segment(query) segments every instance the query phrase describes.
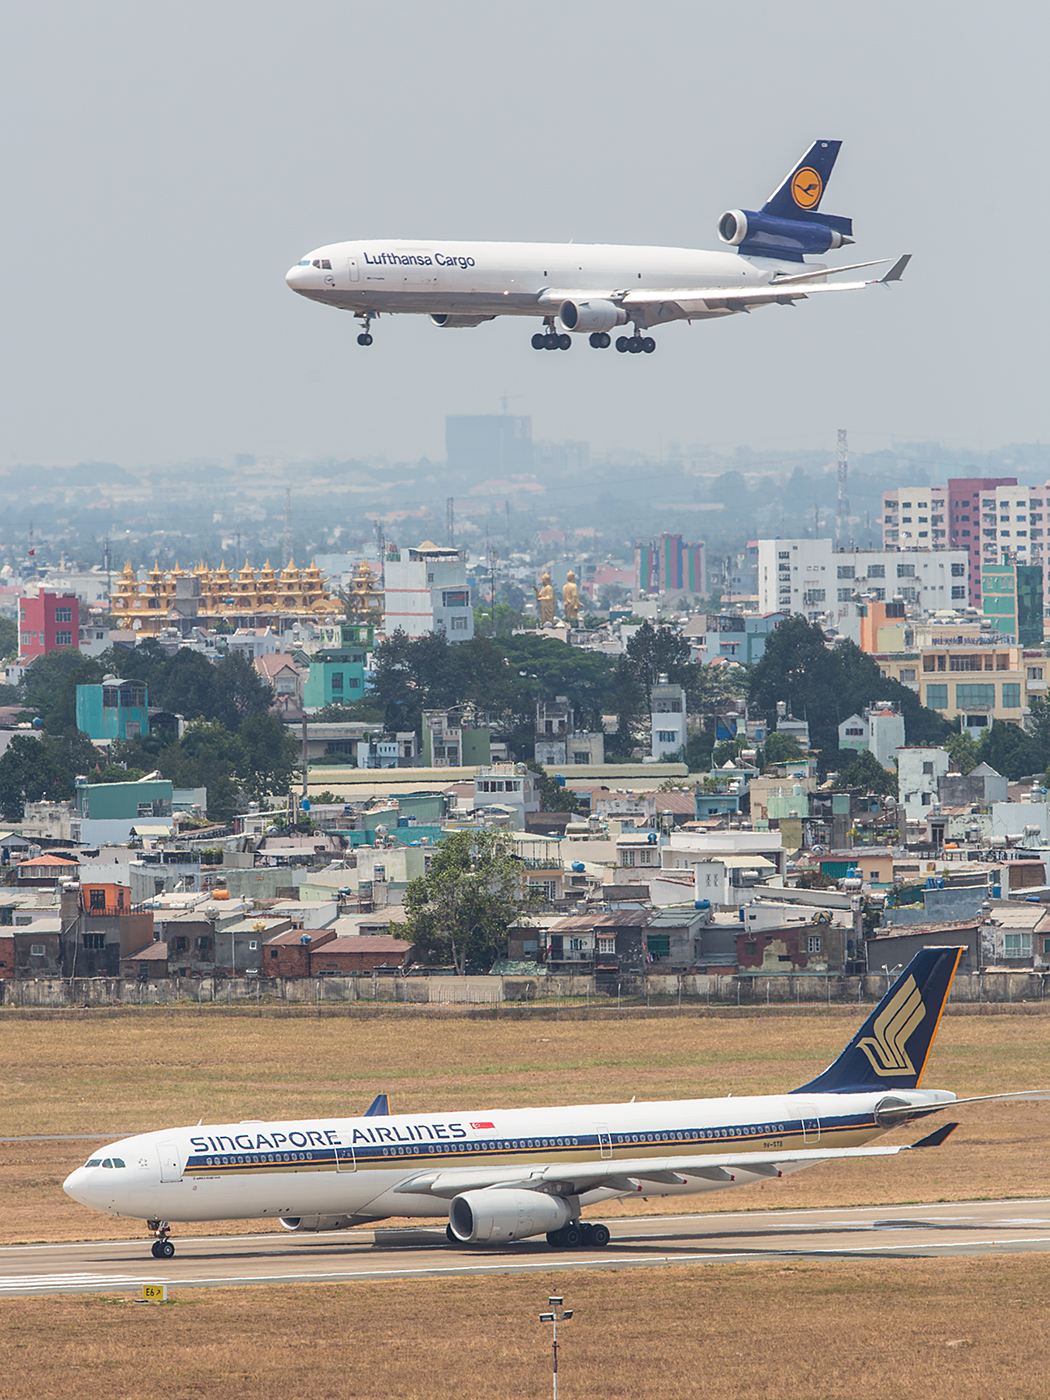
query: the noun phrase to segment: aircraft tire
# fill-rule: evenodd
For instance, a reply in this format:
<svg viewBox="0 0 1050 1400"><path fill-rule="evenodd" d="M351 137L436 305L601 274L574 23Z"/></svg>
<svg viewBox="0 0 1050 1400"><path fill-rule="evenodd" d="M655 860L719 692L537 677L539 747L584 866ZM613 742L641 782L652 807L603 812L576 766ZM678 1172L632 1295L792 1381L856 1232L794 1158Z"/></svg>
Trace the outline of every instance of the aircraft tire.
<svg viewBox="0 0 1050 1400"><path fill-rule="evenodd" d="M542 333L537 333L532 336L531 341L532 348L539 350L546 348L546 336Z"/></svg>
<svg viewBox="0 0 1050 1400"><path fill-rule="evenodd" d="M572 343L572 339L570 335L566 333L560 335L558 338L558 348L564 351L570 350Z"/></svg>
<svg viewBox="0 0 1050 1400"><path fill-rule="evenodd" d="M454 1246L458 1246L462 1243L454 1233L451 1228L451 1224L447 1224L445 1232L448 1243Z"/></svg>
<svg viewBox="0 0 1050 1400"><path fill-rule="evenodd" d="M169 1238L158 1242L159 1247L157 1253L159 1258L169 1259L173 1258L176 1252L174 1243Z"/></svg>
<svg viewBox="0 0 1050 1400"><path fill-rule="evenodd" d="M651 337L644 337L642 340L642 348L645 353L650 354L654 352L656 348L656 341Z"/></svg>
<svg viewBox="0 0 1050 1400"><path fill-rule="evenodd" d="M560 338L557 333L551 332L544 337L544 348L548 350L555 350L559 348L559 344Z"/></svg>
<svg viewBox="0 0 1050 1400"><path fill-rule="evenodd" d="M629 353L636 354L641 353L643 347L642 338L635 336L629 338L627 346Z"/></svg>
<svg viewBox="0 0 1050 1400"><path fill-rule="evenodd" d="M609 1229L604 1224L595 1224L590 1227L590 1239L586 1242L594 1247L599 1248L603 1248L607 1246L611 1238Z"/></svg>
<svg viewBox="0 0 1050 1400"><path fill-rule="evenodd" d="M373 338L370 333L363 332L357 336L357 343L362 346L370 346L373 342Z"/></svg>
<svg viewBox="0 0 1050 1400"><path fill-rule="evenodd" d="M553 1247L563 1247L564 1245L562 1228L556 1230L547 1232L546 1237L547 1242Z"/></svg>
<svg viewBox="0 0 1050 1400"><path fill-rule="evenodd" d="M628 350L629 342L628 338L624 336L621 336L617 338L615 345L617 351L623 353Z"/></svg>
<svg viewBox="0 0 1050 1400"><path fill-rule="evenodd" d="M577 1248L582 1246L584 1242L584 1234L581 1226L577 1223L571 1223L562 1229L561 1233L563 1246L569 1248Z"/></svg>
<svg viewBox="0 0 1050 1400"><path fill-rule="evenodd" d="M151 1253L154 1258L161 1258L160 1247L161 1241L156 1240L151 1243Z"/></svg>
<svg viewBox="0 0 1050 1400"><path fill-rule="evenodd" d="M602 348L602 333L595 332L590 334L588 339L589 345L593 348Z"/></svg>

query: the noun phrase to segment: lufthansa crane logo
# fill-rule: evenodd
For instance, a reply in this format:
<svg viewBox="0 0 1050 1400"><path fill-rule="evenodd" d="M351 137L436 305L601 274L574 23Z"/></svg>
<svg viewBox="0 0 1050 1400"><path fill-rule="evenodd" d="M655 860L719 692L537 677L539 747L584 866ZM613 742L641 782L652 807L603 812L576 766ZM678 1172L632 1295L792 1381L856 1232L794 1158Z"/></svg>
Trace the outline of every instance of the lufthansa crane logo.
<svg viewBox="0 0 1050 1400"><path fill-rule="evenodd" d="M791 193L796 205L803 209L809 210L815 208L821 198L823 187L822 179L818 173L810 167L803 167L797 171L792 178L791 185Z"/></svg>
<svg viewBox="0 0 1050 1400"><path fill-rule="evenodd" d="M873 1028L874 1034L861 1040L859 1046L867 1056L876 1074L883 1077L915 1073L914 1066L906 1051L907 1041L924 1019L925 1011L921 995L913 978L909 976L887 1007L875 1020Z"/></svg>

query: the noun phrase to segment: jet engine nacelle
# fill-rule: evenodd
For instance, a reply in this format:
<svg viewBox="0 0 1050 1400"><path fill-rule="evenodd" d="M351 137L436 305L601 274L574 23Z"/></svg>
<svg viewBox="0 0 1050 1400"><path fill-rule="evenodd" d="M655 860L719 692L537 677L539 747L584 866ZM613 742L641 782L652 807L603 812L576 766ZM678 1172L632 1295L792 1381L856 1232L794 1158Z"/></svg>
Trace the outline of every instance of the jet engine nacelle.
<svg viewBox="0 0 1050 1400"><path fill-rule="evenodd" d="M561 322L567 331L586 333L604 332L626 323L627 317L623 309L607 299L598 299L585 301L566 300L561 304L558 315Z"/></svg>
<svg viewBox="0 0 1050 1400"><path fill-rule="evenodd" d="M279 1222L286 1231L299 1233L327 1231L350 1228L355 1222L354 1218L346 1215L312 1215L305 1217L295 1217L279 1218Z"/></svg>
<svg viewBox="0 0 1050 1400"><path fill-rule="evenodd" d="M718 237L725 243L739 247L741 252L759 256L789 255L797 258L804 254L820 254L853 242L848 236L849 220L827 215L829 223L820 222L818 215L812 220L785 219L755 211L729 210L718 221Z"/></svg>
<svg viewBox="0 0 1050 1400"><path fill-rule="evenodd" d="M564 1199L537 1191L499 1188L491 1188L463 1193L451 1201L449 1222L452 1233L461 1243L504 1243L559 1229L569 1223L572 1217L570 1209Z"/></svg>
<svg viewBox="0 0 1050 1400"><path fill-rule="evenodd" d="M493 315L473 315L442 313L431 313L430 318L433 324L442 328L462 328L475 327L483 322L495 319Z"/></svg>

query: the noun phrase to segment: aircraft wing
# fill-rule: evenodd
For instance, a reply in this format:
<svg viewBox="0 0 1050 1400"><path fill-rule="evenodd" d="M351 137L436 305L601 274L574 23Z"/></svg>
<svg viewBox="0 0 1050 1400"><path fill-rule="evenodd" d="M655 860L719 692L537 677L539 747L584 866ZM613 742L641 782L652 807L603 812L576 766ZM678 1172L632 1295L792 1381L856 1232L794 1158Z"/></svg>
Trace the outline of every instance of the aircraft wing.
<svg viewBox="0 0 1050 1400"><path fill-rule="evenodd" d="M978 1103L1010 1101L1041 1101L1050 1100L1050 1090L1042 1090L1020 1091L950 1100L939 1103L910 1105L902 1102L899 1106L879 1107L879 1118L881 1123L887 1127L908 1122L945 1110Z"/></svg>
<svg viewBox="0 0 1050 1400"><path fill-rule="evenodd" d="M780 277L773 282L753 287L736 286L628 292L619 302L630 317L633 312L641 312L647 324L652 325L676 319L690 319L735 312L747 312L754 308L773 304L788 305L817 293L857 290L872 285L888 285L900 280L912 255L900 257L882 278L834 282L823 281L839 272L856 270L876 264L867 263L836 269L819 269L812 272Z"/></svg>
<svg viewBox="0 0 1050 1400"><path fill-rule="evenodd" d="M939 1146L958 1125L950 1122L915 1144L850 1148L806 1149L784 1152L717 1153L691 1157L643 1158L484 1169L458 1168L419 1173L394 1187L395 1194L426 1194L449 1199L464 1192L497 1187L516 1187L522 1189L562 1188L560 1193L575 1195L602 1187L625 1194L644 1194L646 1183L685 1186L690 1178L729 1183L738 1175L771 1178L780 1177L785 1166L810 1164L830 1160L883 1157L921 1148Z"/></svg>

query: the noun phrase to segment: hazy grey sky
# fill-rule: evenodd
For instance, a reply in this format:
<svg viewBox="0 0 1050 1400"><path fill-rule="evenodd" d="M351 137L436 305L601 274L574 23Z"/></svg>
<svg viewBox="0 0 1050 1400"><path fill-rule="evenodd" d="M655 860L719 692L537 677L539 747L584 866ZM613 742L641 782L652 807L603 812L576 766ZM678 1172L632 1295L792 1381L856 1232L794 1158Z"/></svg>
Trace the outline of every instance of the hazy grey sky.
<svg viewBox="0 0 1050 1400"><path fill-rule="evenodd" d="M763 448L828 445L841 424L864 451L903 438L977 447L1047 438L1047 191L1049 6L1028 1L898 0L701 5L694 0L393 3L53 0L47 7L7 6L0 50L3 281L0 464L111 460L129 466L252 452L263 455L443 457L444 414L498 412L501 395L532 417L535 435L657 452L660 441ZM824 207L854 217L857 245L830 260L915 254L904 283L691 327L662 327L652 358L593 352L581 341L566 355L531 351L532 322L508 319L466 331L440 331L420 317L383 319L371 350L358 348L351 316L298 299L283 283L285 269L316 244L352 237L539 239L718 246L714 223L723 209L760 202L815 136L845 140Z"/></svg>

